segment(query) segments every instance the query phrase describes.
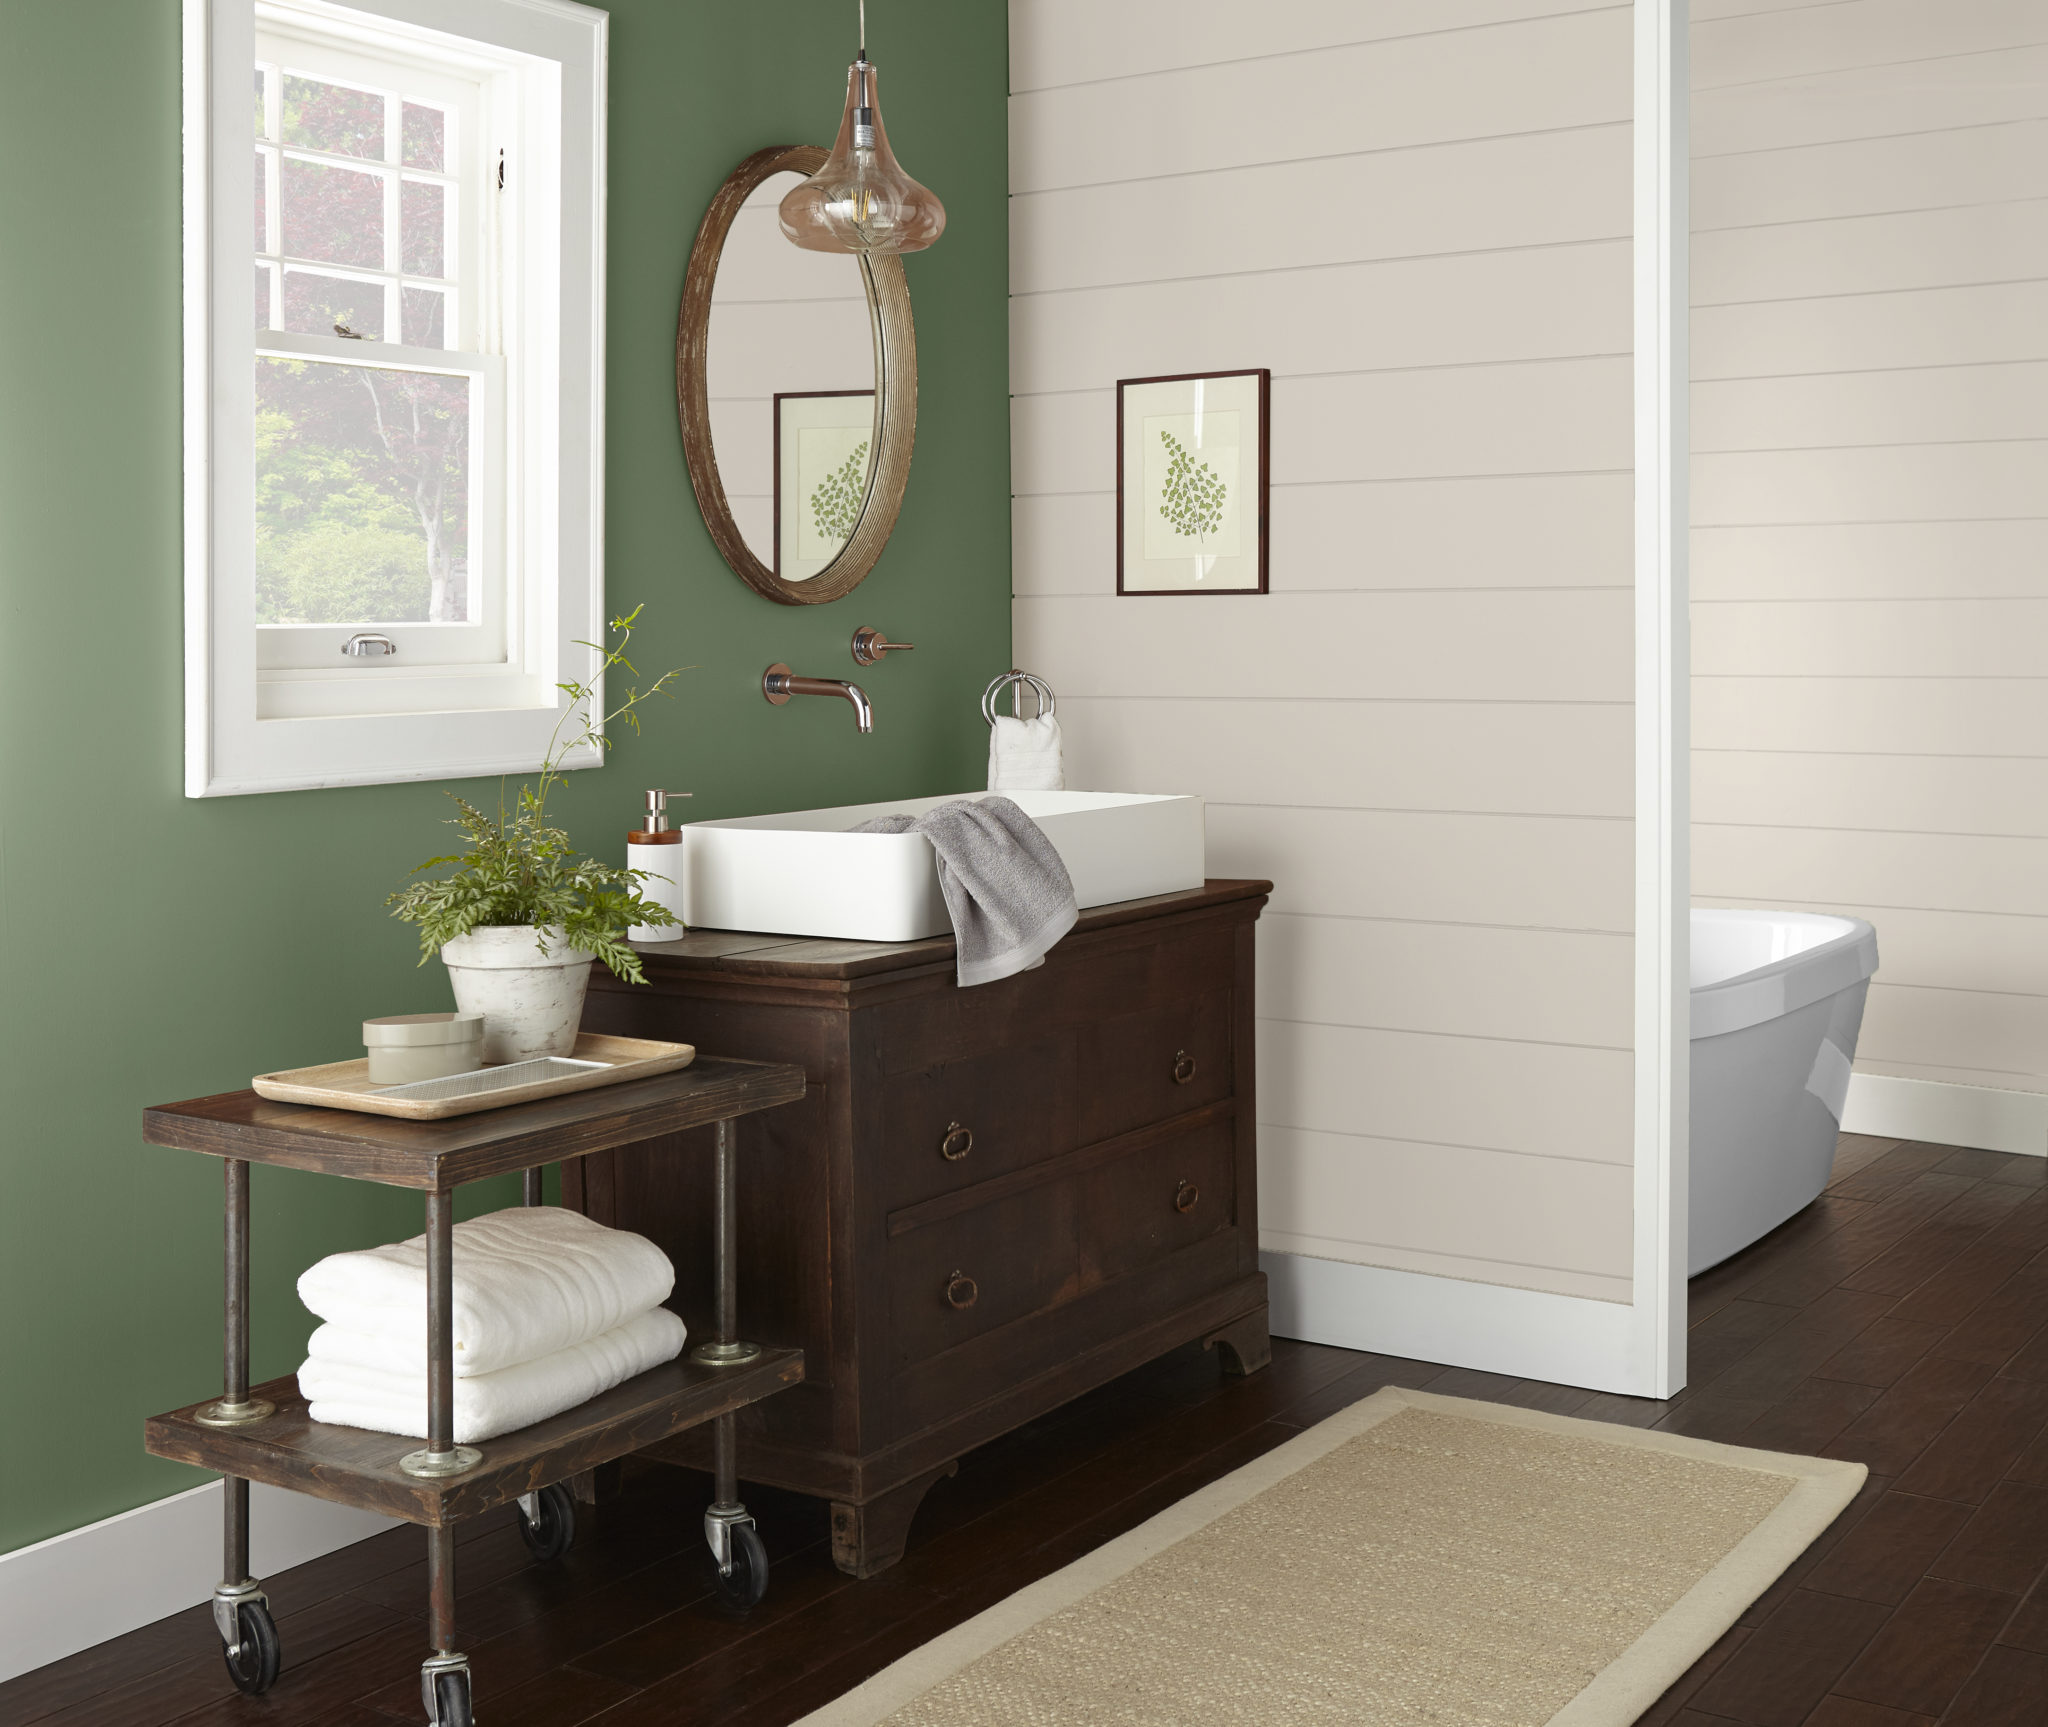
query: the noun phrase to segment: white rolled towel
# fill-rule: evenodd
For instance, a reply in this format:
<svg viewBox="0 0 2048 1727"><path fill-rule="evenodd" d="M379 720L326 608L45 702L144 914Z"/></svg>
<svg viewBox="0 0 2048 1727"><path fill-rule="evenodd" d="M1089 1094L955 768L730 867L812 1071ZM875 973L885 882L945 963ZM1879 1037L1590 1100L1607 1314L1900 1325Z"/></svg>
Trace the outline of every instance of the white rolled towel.
<svg viewBox="0 0 2048 1727"><path fill-rule="evenodd" d="M675 1275L667 1256L643 1236L602 1226L576 1212L546 1206L509 1208L453 1226L453 1331L455 1374L466 1379L538 1359L601 1335L668 1299ZM392 1370L425 1374L426 1290L425 1237L327 1257L301 1274L297 1293L310 1311L356 1337L379 1343Z"/></svg>
<svg viewBox="0 0 2048 1727"><path fill-rule="evenodd" d="M668 1310L656 1306L599 1335L521 1364L454 1380L453 1441L472 1445L546 1419L679 1355L686 1339L685 1322ZM300 1368L297 1382L314 1421L421 1438L426 1437L426 1373L389 1370L313 1355Z"/></svg>
<svg viewBox="0 0 2048 1727"><path fill-rule="evenodd" d="M991 728L987 790L996 791L1063 790L1064 786L1061 732L1056 718L1043 714L1028 719L998 715Z"/></svg>

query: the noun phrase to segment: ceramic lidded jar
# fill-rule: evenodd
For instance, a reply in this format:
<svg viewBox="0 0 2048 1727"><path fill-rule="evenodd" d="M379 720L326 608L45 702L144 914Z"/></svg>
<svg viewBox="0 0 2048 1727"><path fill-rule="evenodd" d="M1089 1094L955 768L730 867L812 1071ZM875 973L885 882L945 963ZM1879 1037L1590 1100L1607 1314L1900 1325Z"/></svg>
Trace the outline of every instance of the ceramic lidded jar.
<svg viewBox="0 0 2048 1727"><path fill-rule="evenodd" d="M366 1020L363 1029L371 1085L398 1085L473 1072L481 1065L485 1020L480 1011L405 1015Z"/></svg>
<svg viewBox="0 0 2048 1727"><path fill-rule="evenodd" d="M444 944L440 950L460 1011L484 1015L482 1062L491 1065L573 1053L593 956L569 945L561 927L481 926Z"/></svg>

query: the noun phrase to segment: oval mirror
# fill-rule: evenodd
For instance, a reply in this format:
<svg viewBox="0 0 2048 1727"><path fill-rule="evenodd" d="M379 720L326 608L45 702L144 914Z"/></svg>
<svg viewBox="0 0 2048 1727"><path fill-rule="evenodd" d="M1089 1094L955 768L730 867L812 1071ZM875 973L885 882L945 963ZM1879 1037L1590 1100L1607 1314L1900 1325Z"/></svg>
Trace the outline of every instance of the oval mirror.
<svg viewBox="0 0 2048 1727"><path fill-rule="evenodd" d="M818 604L844 596L872 569L894 527L905 486L916 424L915 344L907 285L900 258L810 253L787 242L776 223L780 198L825 161L824 148L779 145L752 154L726 179L702 221L689 259L678 328L675 387L690 479L713 540L732 568L754 589L783 604Z"/></svg>

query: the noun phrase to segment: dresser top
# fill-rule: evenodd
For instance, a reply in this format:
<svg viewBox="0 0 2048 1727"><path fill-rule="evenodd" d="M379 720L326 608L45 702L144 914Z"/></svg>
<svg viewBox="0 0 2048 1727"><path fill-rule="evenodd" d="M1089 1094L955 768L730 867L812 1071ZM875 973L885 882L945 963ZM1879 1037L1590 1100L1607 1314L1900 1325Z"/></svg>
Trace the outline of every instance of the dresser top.
<svg viewBox="0 0 2048 1727"><path fill-rule="evenodd" d="M887 943L699 929L671 942L634 944L652 976L665 971L723 972L743 975L842 980L951 962L955 954L955 937L945 934L911 942ZM1075 933L1211 909L1237 901L1263 900L1273 885L1263 880L1209 879L1202 888L1099 906L1080 912Z"/></svg>

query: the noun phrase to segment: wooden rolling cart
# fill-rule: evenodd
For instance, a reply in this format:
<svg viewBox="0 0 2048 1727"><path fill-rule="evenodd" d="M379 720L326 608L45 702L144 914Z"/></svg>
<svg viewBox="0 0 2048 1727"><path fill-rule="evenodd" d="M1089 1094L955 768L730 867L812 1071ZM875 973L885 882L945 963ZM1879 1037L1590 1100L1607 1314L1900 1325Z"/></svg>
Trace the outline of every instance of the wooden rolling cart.
<svg viewBox="0 0 2048 1727"><path fill-rule="evenodd" d="M679 1072L438 1121L409 1121L266 1100L246 1090L146 1110L145 1140L225 1159L224 1395L151 1418L144 1427L149 1452L221 1473L225 1480L223 1580L213 1599L230 1675L244 1692L266 1691L280 1670L280 1647L263 1588L249 1574L248 1482L258 1481L421 1524L427 1529L430 1653L421 1670L427 1719L439 1727L471 1727L470 1667L455 1645L454 1524L516 1499L529 1547L544 1557L563 1551L573 1530L573 1502L561 1482L688 1428L713 1424L715 1497L704 1518L722 1595L736 1606L752 1605L767 1583L766 1555L738 1495L733 1413L803 1379L803 1351L742 1343L736 1327L736 1118L802 1098L806 1081L798 1066L706 1058ZM453 1444L452 1193L462 1182L522 1170L527 1204L540 1203L540 1166L715 1123L714 1222L716 1321L712 1340L565 1413L471 1448ZM258 1161L424 1191L427 1253L428 1439L422 1450L411 1439L313 1422L293 1376L248 1385L249 1165Z"/></svg>

